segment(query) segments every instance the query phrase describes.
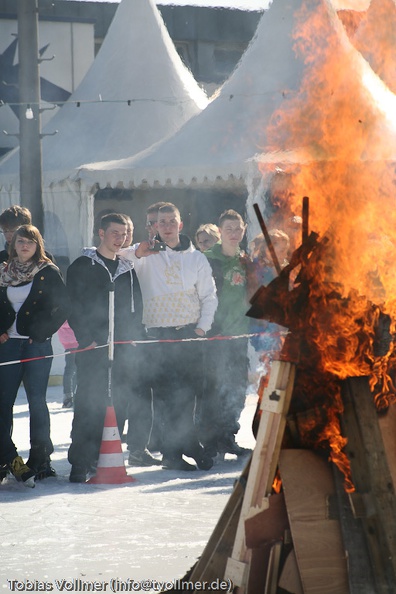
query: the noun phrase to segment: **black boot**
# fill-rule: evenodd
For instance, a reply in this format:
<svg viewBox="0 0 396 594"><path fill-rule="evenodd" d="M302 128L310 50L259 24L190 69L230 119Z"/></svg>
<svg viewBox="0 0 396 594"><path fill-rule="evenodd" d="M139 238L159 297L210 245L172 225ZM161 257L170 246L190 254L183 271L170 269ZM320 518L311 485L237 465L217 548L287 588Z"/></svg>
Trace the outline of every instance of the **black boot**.
<svg viewBox="0 0 396 594"><path fill-rule="evenodd" d="M52 467L50 457L46 447L41 445L33 445L30 450L30 454L27 463L27 465L35 471L35 480L41 480L45 478L52 477L56 476L56 472Z"/></svg>

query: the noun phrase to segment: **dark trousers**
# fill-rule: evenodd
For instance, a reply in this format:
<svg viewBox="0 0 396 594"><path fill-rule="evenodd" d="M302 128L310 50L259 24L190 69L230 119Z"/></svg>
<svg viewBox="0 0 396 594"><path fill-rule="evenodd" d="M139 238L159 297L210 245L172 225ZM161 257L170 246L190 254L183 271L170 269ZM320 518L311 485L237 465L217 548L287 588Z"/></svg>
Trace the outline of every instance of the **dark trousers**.
<svg viewBox="0 0 396 594"><path fill-rule="evenodd" d="M197 412L197 421L200 439L205 446L217 448L223 442L233 440L240 427L239 418L245 404L248 374L247 339L241 338L233 340L215 340L204 343L204 384Z"/></svg>
<svg viewBox="0 0 396 594"><path fill-rule="evenodd" d="M65 364L63 376L63 391L64 395L69 395L74 396L76 389L76 366L75 359L76 355L72 350L67 354L65 354Z"/></svg>
<svg viewBox="0 0 396 594"><path fill-rule="evenodd" d="M197 394L201 392L202 374L202 344L199 340L189 342L167 342L152 344L150 350L151 354L149 364L152 371L152 380L154 400L154 415L158 403L161 415L160 419L162 450L164 458L170 458L179 457L184 454L188 456L195 457L201 450L194 422L194 417ZM174 328L148 328L148 337L161 340L176 341L187 338L198 338L194 331L195 324L178 329Z"/></svg>
<svg viewBox="0 0 396 594"><path fill-rule="evenodd" d="M127 443L128 449L132 452L137 450L142 451L148 446L152 422L151 383L150 385L151 373L150 358L148 347L142 343L135 346L130 346L126 349L118 349L117 388L114 395L114 404L119 430L121 436L125 422L128 419Z"/></svg>
<svg viewBox="0 0 396 594"><path fill-rule="evenodd" d="M127 408L133 386L134 378L133 372L135 351L136 347L127 344L115 345L114 352L114 360L109 374L108 348L94 349L76 353L77 379L77 387L74 402L74 414L71 433L72 441L68 454L68 460L73 465L82 465L88 468L97 463L102 437L106 410L108 406L114 406L117 419L118 428L122 430L127 414Z"/></svg>
<svg viewBox="0 0 396 594"><path fill-rule="evenodd" d="M0 415L0 467L9 464L18 454L15 445L12 440L9 432L7 429L2 417Z"/></svg>
<svg viewBox="0 0 396 594"><path fill-rule="evenodd" d="M54 451L50 435L50 418L46 398L48 380L52 362L52 358L47 358L8 365L0 367L0 415L7 432L11 434L13 418L13 408L19 387L23 380L28 402L30 418L30 438L31 446L45 448L48 455ZM27 339L10 338L4 343L0 345L0 362L21 360L47 356L51 357L52 353L51 339L41 343L31 342Z"/></svg>

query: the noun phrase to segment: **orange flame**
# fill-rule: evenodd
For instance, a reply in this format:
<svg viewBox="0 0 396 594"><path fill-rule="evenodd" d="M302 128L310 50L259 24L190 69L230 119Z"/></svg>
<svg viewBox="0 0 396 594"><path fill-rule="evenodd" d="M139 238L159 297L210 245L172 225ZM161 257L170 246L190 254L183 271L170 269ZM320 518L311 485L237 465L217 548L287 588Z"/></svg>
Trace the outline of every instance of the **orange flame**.
<svg viewBox="0 0 396 594"><path fill-rule="evenodd" d="M281 215L300 214L302 195L310 198L310 227L328 240L327 246L312 254L305 266L305 280L309 286L308 305L298 327L303 337L302 368L310 380L299 382L295 390L297 401L327 411L325 420L318 414L313 427L304 425L305 440L330 446L330 457L345 474L347 491L353 489L348 460L343 451L345 440L341 434L339 418L343 411L338 381L353 376L368 376L378 409L396 400L392 369L396 369L396 354L393 347L396 313L396 275L394 269L396 246L396 209L394 205L396 184L396 97L374 72L356 48L371 52L370 61L379 73L389 73L395 59L377 37L375 43L363 46L359 29L368 26L368 16L359 24L353 46L340 19L327 0L305 0L295 15L293 34L294 52L302 67L299 92L286 94L281 106L274 112L266 131L266 147L260 163L261 172L271 181L267 196L278 227ZM383 353L375 354L376 334L380 319L384 315L390 316L389 343ZM387 66L374 59L383 55ZM381 9L378 2L375 8L378 17ZM390 42L386 35L383 44ZM281 153L284 160L276 159Z"/></svg>

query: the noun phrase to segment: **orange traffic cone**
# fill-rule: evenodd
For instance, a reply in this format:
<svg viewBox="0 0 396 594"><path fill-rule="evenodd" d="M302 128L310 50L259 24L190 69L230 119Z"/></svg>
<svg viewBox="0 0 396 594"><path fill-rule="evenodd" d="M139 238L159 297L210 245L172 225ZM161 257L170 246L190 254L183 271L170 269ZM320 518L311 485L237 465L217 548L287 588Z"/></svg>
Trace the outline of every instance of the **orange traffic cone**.
<svg viewBox="0 0 396 594"><path fill-rule="evenodd" d="M117 425L114 407L109 405L106 410L102 440L100 449L96 475L87 481L88 483L103 484L120 484L130 482L134 482L136 479L126 474L120 436Z"/></svg>

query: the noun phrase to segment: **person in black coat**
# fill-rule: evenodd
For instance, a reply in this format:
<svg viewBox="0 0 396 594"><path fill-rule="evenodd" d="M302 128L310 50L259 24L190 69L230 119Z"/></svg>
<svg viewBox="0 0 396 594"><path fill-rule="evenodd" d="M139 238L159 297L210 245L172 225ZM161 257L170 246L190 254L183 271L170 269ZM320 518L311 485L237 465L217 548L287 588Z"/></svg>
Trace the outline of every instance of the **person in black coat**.
<svg viewBox="0 0 396 594"><path fill-rule="evenodd" d="M13 407L21 381L23 381L29 405L30 419L30 439L31 445L28 466L36 471L37 478L43 478L54 473L50 465L50 454L54 451L50 435L50 421L46 398L46 393L52 360L52 351L51 338L67 317L69 303L64 283L59 270L45 254L43 239L37 228L31 225L22 225L15 232L11 242L8 262L0 265L0 362L19 361L18 363L0 366L0 413L8 433L12 430Z"/></svg>
<svg viewBox="0 0 396 594"><path fill-rule="evenodd" d="M134 364L138 347L132 345L131 340L143 339L142 306L140 288L132 263L117 255L126 238L127 222L123 214L111 213L102 217L99 230L100 244L97 248L88 248L68 267L66 284L71 303L71 312L68 321L75 334L80 349L88 349L76 353L77 383L74 405L74 414L68 459L72 466L69 481L74 482L85 482L88 473L94 471L98 459L107 405L114 405L119 429L123 426L127 412L127 400L131 395L138 370ZM109 291L114 289L114 360L112 364L111 391L108 386L109 368L108 348L94 348L107 344L109 336Z"/></svg>

